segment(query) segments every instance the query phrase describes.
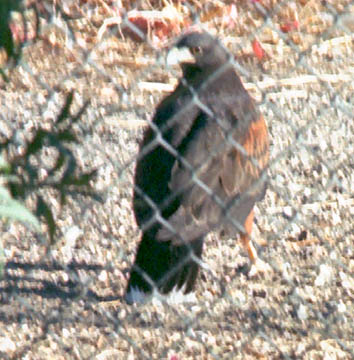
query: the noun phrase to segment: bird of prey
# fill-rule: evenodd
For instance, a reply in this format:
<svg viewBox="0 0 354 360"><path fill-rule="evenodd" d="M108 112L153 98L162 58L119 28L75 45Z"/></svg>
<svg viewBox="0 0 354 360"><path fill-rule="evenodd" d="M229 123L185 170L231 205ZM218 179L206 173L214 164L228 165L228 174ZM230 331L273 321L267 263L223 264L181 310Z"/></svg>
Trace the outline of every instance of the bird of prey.
<svg viewBox="0 0 354 360"><path fill-rule="evenodd" d="M183 74L175 90L158 105L153 119L142 140L136 166L133 204L136 220L143 233L131 272L125 296L127 303L144 302L148 295L157 292L164 295L177 291L186 295L193 290L200 265L204 238L211 231L222 232L231 237L239 236L253 263L260 261L250 239L254 214L253 209L255 203L264 197L266 189L266 170L269 157L268 133L265 121L235 71L231 55L216 38L203 31L194 31L181 36L169 52L167 58L167 64L180 64Z"/></svg>

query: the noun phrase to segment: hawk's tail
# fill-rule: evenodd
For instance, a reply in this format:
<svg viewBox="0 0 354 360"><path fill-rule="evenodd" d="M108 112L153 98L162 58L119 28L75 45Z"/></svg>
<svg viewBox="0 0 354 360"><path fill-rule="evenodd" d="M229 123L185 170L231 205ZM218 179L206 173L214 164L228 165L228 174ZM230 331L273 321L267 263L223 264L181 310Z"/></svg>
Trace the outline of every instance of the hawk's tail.
<svg viewBox="0 0 354 360"><path fill-rule="evenodd" d="M199 266L194 257L201 258L203 243L203 239L197 239L185 244L174 245L171 241L158 241L147 231L143 236L137 252L135 262L132 268L129 281L126 292L125 298L128 303L138 303L144 302L146 296L151 294L156 290L162 295L178 292L182 295L190 293L193 289L198 274Z"/></svg>

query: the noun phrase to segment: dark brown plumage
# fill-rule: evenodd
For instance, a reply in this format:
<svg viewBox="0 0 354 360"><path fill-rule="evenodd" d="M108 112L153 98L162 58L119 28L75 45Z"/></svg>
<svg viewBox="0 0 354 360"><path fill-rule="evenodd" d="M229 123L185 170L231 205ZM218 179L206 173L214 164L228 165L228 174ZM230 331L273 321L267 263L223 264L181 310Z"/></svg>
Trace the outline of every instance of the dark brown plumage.
<svg viewBox="0 0 354 360"><path fill-rule="evenodd" d="M204 236L211 231L221 231L234 238L240 233L242 242L254 263L258 257L250 241L254 204L265 196L266 184L260 177L267 165L269 153L267 128L264 120L241 82L229 60L229 54L216 38L204 32L193 32L181 37L176 44L176 48L194 54L193 62L188 59L182 63L183 76L174 92L164 99L157 108L152 124L146 132L140 147L135 176L134 209L137 222L142 231L142 237L131 273L126 294L127 302L139 301L154 288L164 295L177 288L187 293L193 290L199 266L195 260L201 258Z"/></svg>

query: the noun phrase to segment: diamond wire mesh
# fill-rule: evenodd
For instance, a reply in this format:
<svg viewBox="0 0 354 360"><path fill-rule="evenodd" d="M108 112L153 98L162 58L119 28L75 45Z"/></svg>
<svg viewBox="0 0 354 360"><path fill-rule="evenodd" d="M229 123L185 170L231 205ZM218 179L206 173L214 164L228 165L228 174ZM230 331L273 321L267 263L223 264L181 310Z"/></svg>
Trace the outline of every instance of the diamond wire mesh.
<svg viewBox="0 0 354 360"><path fill-rule="evenodd" d="M54 358L141 359L223 358L350 359L353 355L353 235L351 218L353 214L353 99L353 5L348 1L272 1L145 3L91 1L78 3L71 1L42 2L35 4L41 24L39 36L27 38L21 61L1 91L1 129L3 136L15 131L19 151L35 128L52 124L67 92L75 89L75 106L79 108L87 97L91 99L91 106L75 129L82 142L74 151L83 167L99 168L96 188L107 196L103 205L75 195L62 210L48 192L59 228L58 241L47 254L37 235L17 223L2 224L2 245L4 249L4 276L0 283L1 315L0 351L4 358ZM265 199L256 206L256 224L252 236L261 257L271 265L273 271L252 279L247 275L248 261L237 239L227 239L213 233L207 236L196 292L197 302L193 304L128 306L121 299L140 236L132 214L133 176L139 142L160 99L172 90L179 72L163 66L165 40L185 26L185 18L215 34L236 58L232 61L247 88L256 99L268 124L271 143L268 192ZM28 35L33 34L34 8L24 11ZM21 39L20 18L15 14L13 27ZM267 54L260 56L256 45L261 43ZM171 20L161 8L168 9L176 17ZM50 161L52 155L49 150L40 161ZM127 12L137 6L142 12Z"/></svg>

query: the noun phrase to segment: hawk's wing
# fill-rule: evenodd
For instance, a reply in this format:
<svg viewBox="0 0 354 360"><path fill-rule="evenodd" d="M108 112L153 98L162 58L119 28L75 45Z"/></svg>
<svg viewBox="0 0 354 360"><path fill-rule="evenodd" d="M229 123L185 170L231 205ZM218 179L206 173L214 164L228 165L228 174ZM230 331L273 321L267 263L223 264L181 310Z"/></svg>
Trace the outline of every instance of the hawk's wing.
<svg viewBox="0 0 354 360"><path fill-rule="evenodd" d="M263 118L259 116L251 99L243 88L239 89L234 86L235 95L230 95L227 89L217 88L225 91L225 96L213 96L213 92L207 89L200 96L202 107L192 101L193 118L183 116L182 128L178 122L178 127L172 126L171 138L170 142L177 151L180 156L174 160L169 185L171 203L177 197L179 205L175 212L167 219L176 234L173 236L171 230L164 226L158 233L157 238L161 240L191 241L205 234L215 227L222 227L225 219L225 212L229 212L236 222L242 224L256 202L264 192L264 184L252 188L267 162L268 143L266 130ZM234 74L228 74L227 78L231 87L230 78ZM181 129L187 129L180 137ZM221 99L216 103L214 98ZM241 195L250 191L240 199Z"/></svg>

